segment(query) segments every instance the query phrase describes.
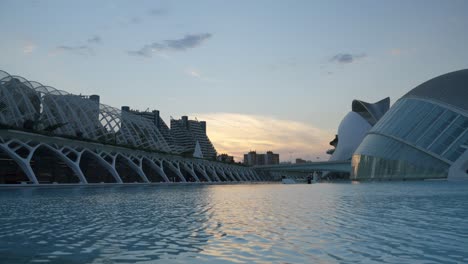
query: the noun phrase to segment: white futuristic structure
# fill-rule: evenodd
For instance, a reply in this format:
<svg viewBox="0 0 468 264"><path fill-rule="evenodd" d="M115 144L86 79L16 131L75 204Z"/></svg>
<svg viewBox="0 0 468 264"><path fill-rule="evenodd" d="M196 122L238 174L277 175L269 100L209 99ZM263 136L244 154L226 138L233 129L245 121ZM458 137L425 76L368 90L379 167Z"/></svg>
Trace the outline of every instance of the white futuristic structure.
<svg viewBox="0 0 468 264"><path fill-rule="evenodd" d="M399 99L385 115L371 129L353 155L351 179L363 180L376 179L396 180L445 178L452 179L468 179L468 70L461 70L439 76L418 86Z"/></svg>
<svg viewBox="0 0 468 264"><path fill-rule="evenodd" d="M99 103L99 96L85 96L73 95L61 90L16 76L10 76L7 72L0 71L1 88L0 93L0 123L14 127L26 128L31 124L35 129L46 130L53 129L54 134L80 137L88 139L132 146L139 148L157 149L166 152L171 152L171 146L166 142L161 134L149 120Z"/></svg>
<svg viewBox="0 0 468 264"><path fill-rule="evenodd" d="M167 140L155 124L148 118L99 103L99 96L95 95L87 96L75 95L32 81L0 71L0 183L80 183L171 182L257 181L262 179L250 168L201 159L187 158L176 155L180 147Z"/></svg>
<svg viewBox="0 0 468 264"><path fill-rule="evenodd" d="M388 97L378 102L372 104L357 100L353 100L352 105L352 111L350 112L344 117L339 126L337 136L330 144L336 148L328 152L332 155L329 160L332 161L339 161L350 160L353 154L367 133L372 127L385 113L389 108L390 100Z"/></svg>

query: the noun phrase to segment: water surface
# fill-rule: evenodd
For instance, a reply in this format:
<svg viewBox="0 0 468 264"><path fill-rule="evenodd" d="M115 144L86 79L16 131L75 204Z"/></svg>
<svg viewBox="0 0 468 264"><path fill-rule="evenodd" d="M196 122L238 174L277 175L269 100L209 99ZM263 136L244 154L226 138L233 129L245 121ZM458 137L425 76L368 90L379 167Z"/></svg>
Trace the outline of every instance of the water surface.
<svg viewBox="0 0 468 264"><path fill-rule="evenodd" d="M7 263L253 263L468 263L468 183L443 182L417 182L342 184L286 185L276 184L254 185L151 186L31 188L0 189L0 262Z"/></svg>

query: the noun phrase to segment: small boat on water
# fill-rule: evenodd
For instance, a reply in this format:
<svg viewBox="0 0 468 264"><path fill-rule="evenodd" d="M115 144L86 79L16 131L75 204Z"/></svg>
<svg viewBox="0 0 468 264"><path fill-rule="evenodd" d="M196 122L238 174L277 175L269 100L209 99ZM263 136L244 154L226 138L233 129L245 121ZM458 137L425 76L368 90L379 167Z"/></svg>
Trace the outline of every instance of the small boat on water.
<svg viewBox="0 0 468 264"><path fill-rule="evenodd" d="M297 183L294 179L282 178L282 183L285 184L295 184Z"/></svg>
<svg viewBox="0 0 468 264"><path fill-rule="evenodd" d="M319 182L318 174L314 173L307 176L306 179L295 179L285 178L287 177L283 175L282 178L282 183L285 184L293 184L304 183L311 184Z"/></svg>

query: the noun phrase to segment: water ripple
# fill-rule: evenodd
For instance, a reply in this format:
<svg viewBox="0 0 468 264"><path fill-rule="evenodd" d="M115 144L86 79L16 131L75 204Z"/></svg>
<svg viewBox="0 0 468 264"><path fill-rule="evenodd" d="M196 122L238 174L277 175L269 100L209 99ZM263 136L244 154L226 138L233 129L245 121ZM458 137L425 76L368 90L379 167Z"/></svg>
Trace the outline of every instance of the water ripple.
<svg viewBox="0 0 468 264"><path fill-rule="evenodd" d="M417 263L468 263L468 183L456 184L445 182L415 182L411 183L325 184L303 185L279 185L161 186L33 188L0 189L0 263L198 263Z"/></svg>

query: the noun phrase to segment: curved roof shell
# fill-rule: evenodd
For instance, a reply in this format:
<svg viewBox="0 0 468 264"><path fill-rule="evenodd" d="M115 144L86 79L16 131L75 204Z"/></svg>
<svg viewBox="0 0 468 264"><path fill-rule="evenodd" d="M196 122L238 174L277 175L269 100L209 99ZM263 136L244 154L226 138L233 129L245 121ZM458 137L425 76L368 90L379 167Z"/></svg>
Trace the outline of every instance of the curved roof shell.
<svg viewBox="0 0 468 264"><path fill-rule="evenodd" d="M391 98L387 97L375 103L369 103L359 100L353 100L352 103L352 111L357 113L361 115L362 117L368 121L370 125L374 125L388 110L390 106L390 99Z"/></svg>
<svg viewBox="0 0 468 264"><path fill-rule="evenodd" d="M347 160L351 159L352 155L363 139L367 133L371 128L371 126L362 116L355 112L351 111L344 117L339 126L338 131L338 140L336 148L333 154L330 158L329 161Z"/></svg>
<svg viewBox="0 0 468 264"><path fill-rule="evenodd" d="M468 69L461 70L452 72L439 76L427 81L416 87L403 96L402 98L414 97L439 101L452 105L463 110L468 111Z"/></svg>

